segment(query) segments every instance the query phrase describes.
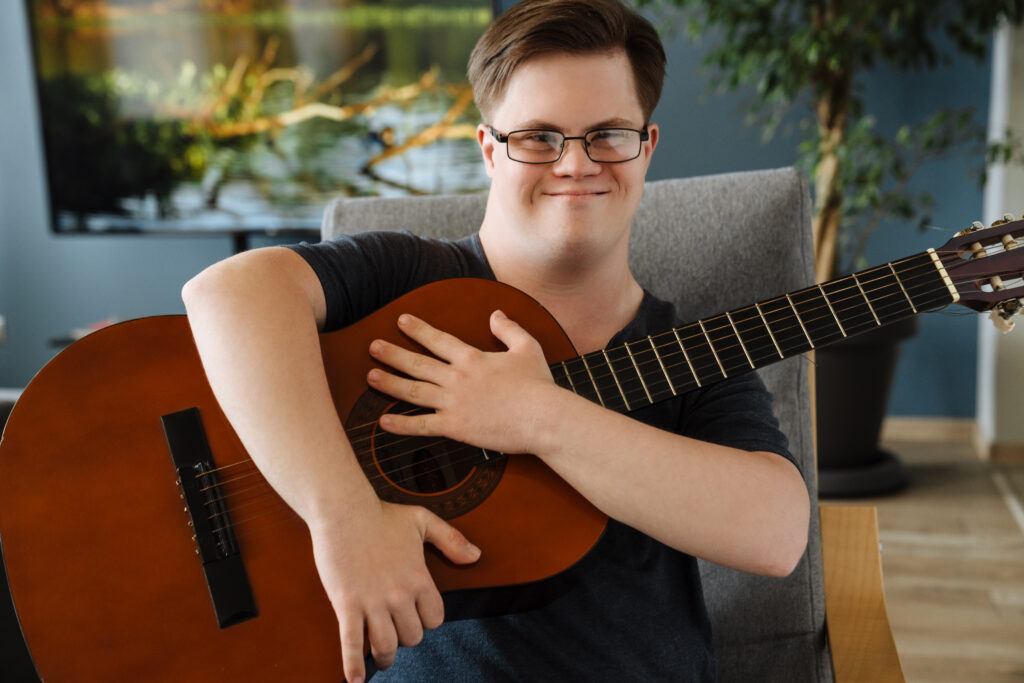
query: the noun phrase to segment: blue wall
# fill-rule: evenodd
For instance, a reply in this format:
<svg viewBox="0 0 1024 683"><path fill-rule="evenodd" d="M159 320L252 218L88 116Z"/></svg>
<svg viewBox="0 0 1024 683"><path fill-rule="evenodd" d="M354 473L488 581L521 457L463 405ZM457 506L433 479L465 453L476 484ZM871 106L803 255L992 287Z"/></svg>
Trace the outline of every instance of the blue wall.
<svg viewBox="0 0 1024 683"><path fill-rule="evenodd" d="M0 347L0 386L22 386L55 352L48 341L86 323L110 316L124 318L184 311L179 297L180 287L192 274L232 253L228 237L58 237L49 233L41 145L31 80L30 52L22 2L1 2L0 7L0 159L0 314L8 317L8 342ZM649 177L653 179L792 165L796 141L782 134L769 145L761 145L758 132L743 125L746 95L709 95L698 49L680 38L668 40L669 72L663 99L654 116L662 128L661 141ZM924 315L921 335L907 343L890 411L895 415L973 416L975 384L975 325L972 317ZM888 125L920 120L921 114L956 93L955 105L975 105L983 122L988 109L988 64L958 62L938 73L922 75L874 73L867 88L868 102L879 109ZM955 159L924 169L915 184L931 189L940 200L932 221L946 230L921 237L910 227L892 226L870 246L869 261L891 260L942 243L951 232L981 216L981 191L965 171L971 160Z"/></svg>

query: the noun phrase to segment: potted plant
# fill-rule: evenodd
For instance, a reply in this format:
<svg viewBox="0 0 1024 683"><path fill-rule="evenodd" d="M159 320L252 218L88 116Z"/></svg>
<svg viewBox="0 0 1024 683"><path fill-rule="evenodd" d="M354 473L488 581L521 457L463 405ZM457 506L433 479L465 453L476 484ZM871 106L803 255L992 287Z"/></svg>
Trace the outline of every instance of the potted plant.
<svg viewBox="0 0 1024 683"><path fill-rule="evenodd" d="M719 85L730 90L753 86L752 117L769 139L786 113L803 111L798 165L811 175L814 195L813 228L816 278L820 283L864 266L862 253L868 240L887 218L911 223L935 204L930 193L913 193L907 185L916 168L962 145L974 143L985 156L985 131L970 109L939 108L922 121L900 126L894 136L881 133L861 94L860 81L866 72L881 65L902 69L935 68L953 51L983 59L993 31L1003 20L1019 23L1024 16L1024 0L813 0L637 0L637 5L651 9L671 27L681 18L691 39L711 36L704 60ZM816 352L819 484L821 496L870 495L903 488L907 475L897 459L877 446L896 361L896 344L916 330L912 323L887 327ZM1009 156L1013 151L1009 143L989 146L988 155ZM867 378L868 369L887 372L889 377Z"/></svg>

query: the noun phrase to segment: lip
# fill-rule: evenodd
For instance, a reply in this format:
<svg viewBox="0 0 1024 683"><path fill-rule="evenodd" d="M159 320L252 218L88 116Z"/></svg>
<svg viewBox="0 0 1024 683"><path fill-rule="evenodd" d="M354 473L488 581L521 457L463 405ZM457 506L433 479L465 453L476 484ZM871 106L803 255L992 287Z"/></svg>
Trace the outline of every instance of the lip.
<svg viewBox="0 0 1024 683"><path fill-rule="evenodd" d="M546 196L553 197L569 201L577 200L578 201L603 196L608 194L608 191L588 191L572 190L574 191L556 192L548 192L544 193Z"/></svg>

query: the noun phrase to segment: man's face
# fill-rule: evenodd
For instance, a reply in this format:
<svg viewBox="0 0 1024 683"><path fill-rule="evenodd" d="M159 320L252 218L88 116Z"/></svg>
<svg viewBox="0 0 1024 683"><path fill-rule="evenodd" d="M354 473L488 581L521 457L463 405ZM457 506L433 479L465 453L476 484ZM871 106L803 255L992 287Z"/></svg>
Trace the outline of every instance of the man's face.
<svg viewBox="0 0 1024 683"><path fill-rule="evenodd" d="M500 213L496 222L514 233L522 247L541 257L600 258L617 249L626 250L630 223L642 193L644 179L658 136L657 126L649 125L650 139L642 144L640 156L632 161L610 164L595 162L589 159L580 140L567 141L562 157L556 163L536 165L519 163L508 158L505 144L496 142L485 125L477 130L488 176L492 179L491 197ZM593 129L611 127L642 129L644 121L627 55L621 52L582 56L559 54L535 58L520 66L512 76L505 96L493 110L489 124L500 133L536 128L556 130L567 136L581 136Z"/></svg>

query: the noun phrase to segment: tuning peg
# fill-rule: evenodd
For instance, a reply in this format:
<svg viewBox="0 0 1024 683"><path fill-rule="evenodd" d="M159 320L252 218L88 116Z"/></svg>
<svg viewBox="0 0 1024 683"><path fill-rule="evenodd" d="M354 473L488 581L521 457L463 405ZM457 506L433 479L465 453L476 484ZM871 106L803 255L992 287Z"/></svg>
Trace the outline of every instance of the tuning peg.
<svg viewBox="0 0 1024 683"><path fill-rule="evenodd" d="M1021 311L1022 303L1022 299L1011 299L998 303L991 311L989 317L997 329L1001 331L1005 334L1012 330L1015 324L1010 318Z"/></svg>
<svg viewBox="0 0 1024 683"><path fill-rule="evenodd" d="M960 231L955 235L959 237L967 235L972 233L976 231L985 229L984 224L979 221L974 221L971 226Z"/></svg>

